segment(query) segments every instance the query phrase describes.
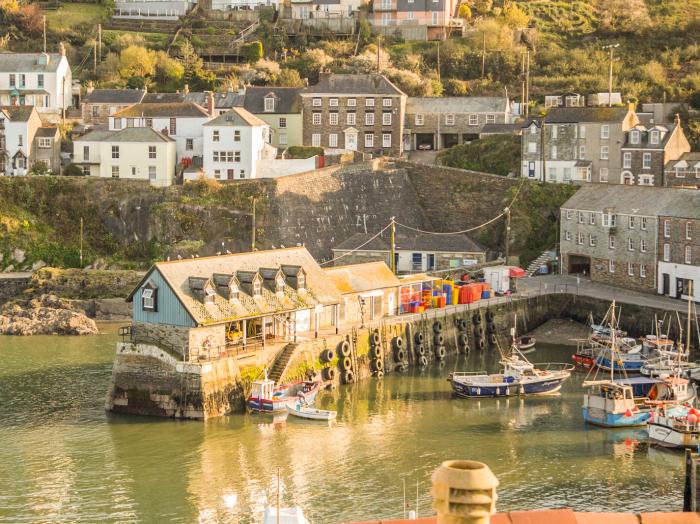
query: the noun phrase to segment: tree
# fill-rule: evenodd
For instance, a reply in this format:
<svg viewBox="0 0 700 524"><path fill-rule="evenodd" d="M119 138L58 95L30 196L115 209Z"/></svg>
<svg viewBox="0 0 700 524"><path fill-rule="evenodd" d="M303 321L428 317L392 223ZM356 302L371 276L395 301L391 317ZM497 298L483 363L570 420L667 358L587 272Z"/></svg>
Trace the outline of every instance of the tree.
<svg viewBox="0 0 700 524"><path fill-rule="evenodd" d="M159 84L176 86L181 83L184 75L184 67L178 60L171 58L165 51L159 51L156 53L155 72L155 77Z"/></svg>
<svg viewBox="0 0 700 524"><path fill-rule="evenodd" d="M299 72L293 69L283 68L280 72L275 82L275 85L285 87L303 87L304 83L299 74Z"/></svg>
<svg viewBox="0 0 700 524"><path fill-rule="evenodd" d="M241 56L249 63L255 63L263 58L263 44L259 41L255 41L244 45L241 48Z"/></svg>
<svg viewBox="0 0 700 524"><path fill-rule="evenodd" d="M181 60L184 70L183 78L187 84L191 84L194 78L203 68L203 62L189 41L186 41L180 46Z"/></svg>
<svg viewBox="0 0 700 524"><path fill-rule="evenodd" d="M50 175L51 173L46 162L42 161L36 161L29 171L29 176L35 176Z"/></svg>
<svg viewBox="0 0 700 524"><path fill-rule="evenodd" d="M136 76L147 77L153 75L155 71L156 57L154 52L142 47L132 45L123 50L120 55L119 68L119 74L126 79Z"/></svg>
<svg viewBox="0 0 700 524"><path fill-rule="evenodd" d="M647 6L644 0L605 0L598 3L598 9L602 28L611 32L623 32L636 33L648 26L650 22Z"/></svg>
<svg viewBox="0 0 700 524"><path fill-rule="evenodd" d="M514 29L524 28L528 26L529 20L529 16L513 2L507 2L504 6L502 11L505 24Z"/></svg>
<svg viewBox="0 0 700 524"><path fill-rule="evenodd" d="M469 5L465 3L460 5L458 11L458 17L466 20L470 20L472 17L472 11Z"/></svg>

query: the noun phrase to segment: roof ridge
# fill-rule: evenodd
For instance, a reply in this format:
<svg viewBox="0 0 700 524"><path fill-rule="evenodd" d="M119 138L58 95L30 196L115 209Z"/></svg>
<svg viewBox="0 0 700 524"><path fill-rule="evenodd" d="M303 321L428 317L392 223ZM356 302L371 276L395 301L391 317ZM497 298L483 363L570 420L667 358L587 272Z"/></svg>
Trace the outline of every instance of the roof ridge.
<svg viewBox="0 0 700 524"><path fill-rule="evenodd" d="M275 251L284 251L304 249L304 246L291 246L291 247L261 250L240 252L236 253L230 253L219 255L211 255L203 257L191 258L185 258L174 260L169 260L155 262L153 265L157 267L164 264L169 264L185 262L190 262L196 260L201 260L220 259L226 257L236 257L246 255L251 255L261 253L267 253Z"/></svg>

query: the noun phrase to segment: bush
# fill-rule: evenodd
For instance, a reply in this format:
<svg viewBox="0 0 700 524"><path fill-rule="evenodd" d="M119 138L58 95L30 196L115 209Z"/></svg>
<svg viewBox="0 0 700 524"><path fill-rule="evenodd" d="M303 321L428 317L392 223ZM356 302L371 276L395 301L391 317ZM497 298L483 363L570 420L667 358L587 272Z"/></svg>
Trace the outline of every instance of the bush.
<svg viewBox="0 0 700 524"><path fill-rule="evenodd" d="M243 45L241 48L241 56L249 63L254 63L262 59L263 55L263 47L261 41L256 41Z"/></svg>
<svg viewBox="0 0 700 524"><path fill-rule="evenodd" d="M509 135L493 135L465 144L458 145L441 152L438 156L438 160L446 166L492 173L504 176L510 173L518 173L520 168L521 141L520 137Z"/></svg>
<svg viewBox="0 0 700 524"><path fill-rule="evenodd" d="M301 146L292 146L287 149L287 157L293 159L305 159L310 158L314 156L322 156L324 152L323 148L319 147Z"/></svg>
<svg viewBox="0 0 700 524"><path fill-rule="evenodd" d="M84 176L84 173L80 166L77 165L73 163L72 163L68 165L64 171L64 176Z"/></svg>

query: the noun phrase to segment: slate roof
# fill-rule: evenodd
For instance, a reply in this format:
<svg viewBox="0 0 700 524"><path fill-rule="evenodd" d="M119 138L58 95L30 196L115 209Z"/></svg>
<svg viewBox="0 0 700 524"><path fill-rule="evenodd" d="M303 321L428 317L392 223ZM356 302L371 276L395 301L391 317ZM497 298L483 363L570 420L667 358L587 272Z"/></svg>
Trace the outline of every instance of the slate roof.
<svg viewBox="0 0 700 524"><path fill-rule="evenodd" d="M502 113L507 111L510 103L506 97L474 97L466 96L464 97L408 97L406 105L406 113L460 113Z"/></svg>
<svg viewBox="0 0 700 524"><path fill-rule="evenodd" d="M154 142L158 141L167 142L174 142L174 139L155 130L149 127L133 127L116 131L104 130L102 129L94 130L74 140L76 141L107 142Z"/></svg>
<svg viewBox="0 0 700 524"><path fill-rule="evenodd" d="M573 196L562 205L562 209L567 209L600 212L606 209L612 209L614 213L628 215L651 216L664 216L684 218L700 218L700 192L696 190L645 186L594 184L582 186Z"/></svg>
<svg viewBox="0 0 700 524"><path fill-rule="evenodd" d="M126 300L131 301L135 292L147 281L153 271L158 271L193 318L199 324L205 324L257 317L262 315L311 308L319 304L327 305L340 303L342 297L337 289L308 251L303 247L290 248L189 259L156 263L132 292ZM261 297L254 297L242 291L239 300L229 301L217 293L212 304L205 305L195 295L189 286L190 278L200 278L211 279L216 274L234 274L242 284L246 273L256 274L260 268L278 268L282 265L294 265L303 267L306 275L306 291L297 291L287 284L282 295L272 292L263 285Z"/></svg>
<svg viewBox="0 0 700 524"><path fill-rule="evenodd" d="M143 98L142 103L180 103L185 102L185 95L182 93L147 93Z"/></svg>
<svg viewBox="0 0 700 524"><path fill-rule="evenodd" d="M146 90L136 89L96 89L82 98L84 103L101 103L124 104L133 104L141 102L146 94Z"/></svg>
<svg viewBox="0 0 700 524"><path fill-rule="evenodd" d="M214 92L214 107L217 109L229 109L235 107L239 107L243 106L244 95L237 92L228 91L223 93L219 92ZM208 93L204 92L191 92L184 95L184 101L196 103L201 106L206 108L208 103Z"/></svg>
<svg viewBox="0 0 700 524"><path fill-rule="evenodd" d="M163 118L172 117L209 117L207 111L202 107L196 104L188 102L180 102L176 103L143 103L135 104L116 113L111 116L118 117L159 117Z"/></svg>
<svg viewBox="0 0 700 524"><path fill-rule="evenodd" d="M554 107L548 112L545 118L545 122L549 123L610 122L622 122L630 110L626 107Z"/></svg>
<svg viewBox="0 0 700 524"><path fill-rule="evenodd" d="M482 126L480 134L484 135L495 134L521 134L522 124L498 124L490 123Z"/></svg>
<svg viewBox="0 0 700 524"><path fill-rule="evenodd" d="M7 114L10 121L17 122L24 121L28 121L32 114L34 110L34 106L24 105L19 105L15 106L0 106L0 110Z"/></svg>
<svg viewBox="0 0 700 524"><path fill-rule="evenodd" d="M41 138L54 138L59 130L55 127L41 127L37 129L35 136Z"/></svg>
<svg viewBox="0 0 700 524"><path fill-rule="evenodd" d="M14 73L15 72L55 72L57 69L62 57L57 53L49 53L49 59L48 64L38 64L39 58L44 53L0 53L0 72Z"/></svg>
<svg viewBox="0 0 700 524"><path fill-rule="evenodd" d="M674 168L677 163L681 162L685 162L690 170L694 169L697 163L700 169L700 152L686 152L681 155L681 157L676 160L672 160L666 163L665 168L666 170L670 170Z"/></svg>
<svg viewBox="0 0 700 524"><path fill-rule="evenodd" d="M228 112L224 113L202 125L205 126L267 126L268 124L249 112L243 108L235 107Z"/></svg>
<svg viewBox="0 0 700 524"><path fill-rule="evenodd" d="M284 114L301 113L302 107L300 96L303 88L277 87L255 87L251 86L246 88L245 97L243 107L248 111L254 114ZM265 111L264 106L265 97L271 93L276 97L275 110L271 112Z"/></svg>
<svg viewBox="0 0 700 524"><path fill-rule="evenodd" d="M353 94L362 95L368 94L373 95L401 95L405 94L383 75L377 74L334 74L322 73L319 77L319 82L302 90L301 96L306 96L316 94L344 94L349 95Z"/></svg>
<svg viewBox="0 0 700 524"><path fill-rule="evenodd" d="M639 125L625 132L625 142L621 149L664 149L675 131L677 126L674 124L663 124L661 125L648 125L650 126ZM635 129L640 131L640 140L639 144L631 144L630 139L631 131ZM659 137L659 144L650 144L650 131L656 129L660 132ZM662 139L660 135L665 132Z"/></svg>
<svg viewBox="0 0 700 524"><path fill-rule="evenodd" d="M395 242L397 250L423 251L468 253L477 252L486 252L483 248L466 235L435 235L412 232L408 234L401 232L397 232ZM374 234L357 233L331 249L335 251L345 251L354 249L368 241ZM390 234L386 232L360 248L361 251L391 251Z"/></svg>
<svg viewBox="0 0 700 524"><path fill-rule="evenodd" d="M393 274L385 262L380 261L325 268L324 270L329 278L331 279L342 294L359 293L380 289L394 287L398 287L400 283L399 279Z"/></svg>

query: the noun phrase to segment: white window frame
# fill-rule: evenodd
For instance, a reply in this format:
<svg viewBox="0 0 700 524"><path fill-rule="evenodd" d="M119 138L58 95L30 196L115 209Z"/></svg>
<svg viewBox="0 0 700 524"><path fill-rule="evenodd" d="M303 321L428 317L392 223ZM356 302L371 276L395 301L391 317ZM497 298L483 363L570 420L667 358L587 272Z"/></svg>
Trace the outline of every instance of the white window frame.
<svg viewBox="0 0 700 524"><path fill-rule="evenodd" d="M393 103L393 102L392 98L383 98L382 101L382 106L385 107L392 107Z"/></svg>
<svg viewBox="0 0 700 524"><path fill-rule="evenodd" d="M565 240L567 241L571 241L571 232L569 231L565 231Z"/></svg>
<svg viewBox="0 0 700 524"><path fill-rule="evenodd" d="M492 124L496 122L496 115L494 114L487 114L486 117L486 122L487 124L491 123Z"/></svg>
<svg viewBox="0 0 700 524"><path fill-rule="evenodd" d="M653 145L658 145L659 143L660 132L656 129L652 129L649 134L650 140L650 144Z"/></svg>
<svg viewBox="0 0 700 524"><path fill-rule="evenodd" d="M671 234L671 225L670 220L664 220L663 228L664 238L670 238Z"/></svg>
<svg viewBox="0 0 700 524"><path fill-rule="evenodd" d="M476 114L470 114L468 118L468 125L471 126L478 126L478 115Z"/></svg>
<svg viewBox="0 0 700 524"><path fill-rule="evenodd" d="M375 114L371 112L367 112L369 113L365 113L365 125L368 126L374 126L375 124Z"/></svg>
<svg viewBox="0 0 700 524"><path fill-rule="evenodd" d="M583 245L584 241L584 236L582 232L578 232L577 235L577 244L579 245Z"/></svg>
<svg viewBox="0 0 700 524"><path fill-rule="evenodd" d="M330 98L329 101L329 107L338 107L339 105L339 99L337 98Z"/></svg>
<svg viewBox="0 0 700 524"><path fill-rule="evenodd" d="M528 142L528 153L537 153L537 144L538 143L530 141L532 142Z"/></svg>
<svg viewBox="0 0 700 524"><path fill-rule="evenodd" d="M640 252L645 253L647 252L647 243L646 239L640 239Z"/></svg>
<svg viewBox="0 0 700 524"><path fill-rule="evenodd" d="M385 148L391 148L392 146L392 137L391 133L384 133L382 136L382 147Z"/></svg>
<svg viewBox="0 0 700 524"><path fill-rule="evenodd" d="M418 126L423 126L424 124L424 115L422 114L416 114L415 117L415 125Z"/></svg>
<svg viewBox="0 0 700 524"><path fill-rule="evenodd" d="M268 96L264 98L264 112L274 112L275 107L275 100L273 96Z"/></svg>
<svg viewBox="0 0 700 524"><path fill-rule="evenodd" d="M633 237L632 239L630 236L628 239L628 251L632 252L635 250Z"/></svg>
<svg viewBox="0 0 700 524"><path fill-rule="evenodd" d="M663 248L663 259L666 263L670 261L670 244L668 243L664 243Z"/></svg>
<svg viewBox="0 0 700 524"><path fill-rule="evenodd" d="M348 114L347 112L346 121L347 125L356 125L356 113L354 112L349 112Z"/></svg>
<svg viewBox="0 0 700 524"><path fill-rule="evenodd" d="M322 99L320 98L313 98L312 101L312 107L321 107L322 105Z"/></svg>
<svg viewBox="0 0 700 524"><path fill-rule="evenodd" d="M608 245L609 249L615 249L615 237L613 236L609 236L609 243Z"/></svg>
<svg viewBox="0 0 700 524"><path fill-rule="evenodd" d="M595 236L591 234L589 236L589 246L592 247L596 247L596 245L597 241Z"/></svg>
<svg viewBox="0 0 700 524"><path fill-rule="evenodd" d="M366 133L364 136L364 147L367 148L373 148L374 146L374 134L372 133Z"/></svg>
<svg viewBox="0 0 700 524"><path fill-rule="evenodd" d="M690 245L686 246L685 247L684 254L684 258L685 264L690 265L692 264L692 248Z"/></svg>
<svg viewBox="0 0 700 524"><path fill-rule="evenodd" d="M449 113L445 114L445 125L448 126L454 126L455 124L455 114L453 113Z"/></svg>
<svg viewBox="0 0 700 524"><path fill-rule="evenodd" d="M347 101L347 106L350 107L356 107L356 102L357 102L356 98L348 98Z"/></svg>
<svg viewBox="0 0 700 524"><path fill-rule="evenodd" d="M652 161L651 153L645 153L647 152L643 153L643 163L642 168L645 169L651 169L651 159Z"/></svg>
<svg viewBox="0 0 700 524"><path fill-rule="evenodd" d="M338 134L334 133L330 133L332 134L329 134L329 147L332 148L337 148L338 142Z"/></svg>
<svg viewBox="0 0 700 524"><path fill-rule="evenodd" d="M600 159L603 160L608 160L609 158L609 146L605 145L607 146L601 146L600 151Z"/></svg>
<svg viewBox="0 0 700 524"><path fill-rule="evenodd" d="M645 278L646 276L646 265L642 264L641 263L639 267L640 271L640 275L638 275L642 278Z"/></svg>
<svg viewBox="0 0 700 524"><path fill-rule="evenodd" d="M609 259L609 268L608 266L609 273L615 273L615 263L613 259Z"/></svg>
<svg viewBox="0 0 700 524"><path fill-rule="evenodd" d="M321 143L321 134L319 133L315 133L311 135L312 147L320 147Z"/></svg>
<svg viewBox="0 0 700 524"><path fill-rule="evenodd" d="M605 167L601 167L599 170L599 181L602 183L607 183L609 180L609 168Z"/></svg>
<svg viewBox="0 0 700 524"><path fill-rule="evenodd" d="M634 229L636 224L635 221L635 217L633 216L628 216L628 228L630 229Z"/></svg>
<svg viewBox="0 0 700 524"><path fill-rule="evenodd" d="M382 112L382 125L384 126L388 126L392 125L392 113L388 112L384 112L383 114Z"/></svg>
<svg viewBox="0 0 700 524"><path fill-rule="evenodd" d="M609 139L610 129L609 125L607 124L603 124L602 126L601 124L600 134L600 138L603 139Z"/></svg>
<svg viewBox="0 0 700 524"><path fill-rule="evenodd" d="M572 219L574 215L574 211L570 209L567 209L566 212L566 218L567 220L571 220Z"/></svg>
<svg viewBox="0 0 700 524"><path fill-rule="evenodd" d="M365 98L365 107L375 107L375 99L373 98Z"/></svg>
<svg viewBox="0 0 700 524"><path fill-rule="evenodd" d="M634 267L634 263L630 262L628 262L628 276L635 276Z"/></svg>
<svg viewBox="0 0 700 524"><path fill-rule="evenodd" d="M312 124L315 125L321 125L322 123L322 115L320 112L316 112L312 114Z"/></svg>
<svg viewBox="0 0 700 524"><path fill-rule="evenodd" d="M623 168L626 169L630 169L632 166L632 153L630 152L623 152Z"/></svg>
<svg viewBox="0 0 700 524"><path fill-rule="evenodd" d="M635 130L630 131L630 143L636 145L640 144L640 131L635 129Z"/></svg>
<svg viewBox="0 0 700 524"><path fill-rule="evenodd" d="M156 146L148 146L148 158L151 159L156 159L157 157L157 150Z"/></svg>
<svg viewBox="0 0 700 524"><path fill-rule="evenodd" d="M646 230L647 228L647 218L645 217L641 217L640 220L640 229L642 230Z"/></svg>
<svg viewBox="0 0 700 524"><path fill-rule="evenodd" d="M40 137L38 140L38 144L39 148L50 148L51 146L52 138Z"/></svg>
<svg viewBox="0 0 700 524"><path fill-rule="evenodd" d="M337 112L332 112L330 113L329 114L329 125L338 125L339 120L339 116Z"/></svg>
<svg viewBox="0 0 700 524"><path fill-rule="evenodd" d="M690 222L686 222L685 229L685 236L686 240L691 240L692 238L692 223Z"/></svg>

